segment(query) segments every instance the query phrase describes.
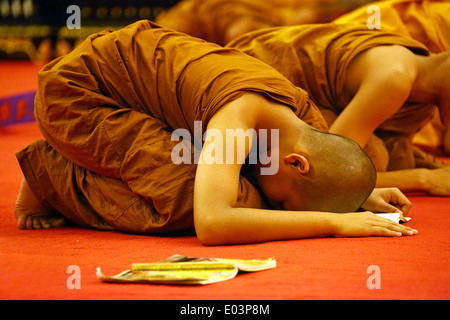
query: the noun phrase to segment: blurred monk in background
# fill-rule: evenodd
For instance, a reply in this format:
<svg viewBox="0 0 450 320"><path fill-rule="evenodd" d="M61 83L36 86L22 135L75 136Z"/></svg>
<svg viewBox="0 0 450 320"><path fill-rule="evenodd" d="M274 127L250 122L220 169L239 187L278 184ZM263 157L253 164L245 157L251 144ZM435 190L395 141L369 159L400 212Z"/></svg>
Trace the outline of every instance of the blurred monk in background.
<svg viewBox="0 0 450 320"><path fill-rule="evenodd" d="M438 53L449 50L450 35L449 11L450 2L446 0L429 1L425 0L400 0L371 2L366 0L218 0L183 0L169 10L158 16L156 22L161 25L200 38L223 45L248 32L264 28L279 26L289 26L305 24L333 22L338 23L358 23L366 25L368 18L373 14L366 12L370 5L376 5L380 10L382 31L387 31L399 33L417 40L424 44L431 53ZM432 120L419 131L413 138L414 144L436 155L450 155L450 130L443 126L437 108Z"/></svg>
<svg viewBox="0 0 450 320"><path fill-rule="evenodd" d="M70 53L49 63L38 73L39 87L35 102L36 120L45 139L33 142L17 154L24 177L17 201L15 213L20 229L35 229L61 226L68 220L82 227L144 234L179 233L194 228L198 238L205 245L245 243L324 236L390 236L413 235L418 231L372 214L377 211L407 213L412 203L397 189L374 189L376 172L371 160L358 144L347 138L326 132L327 126L320 112L304 91L294 85L270 66L237 50L223 47L164 28L147 21L140 21L116 32L106 31L91 36ZM258 157L256 163L245 163L251 150L258 141ZM174 132L180 130L193 136L195 140L174 138ZM197 148L200 154L197 163L195 157ZM184 161L180 162L179 145ZM361 208L372 212L355 212ZM235 156L242 150L242 159ZM274 161L276 170L270 171Z"/></svg>
<svg viewBox="0 0 450 320"><path fill-rule="evenodd" d="M228 45L259 59L278 70L294 84L306 90L311 98L321 110L330 127L330 132L351 138L364 148L374 162L378 172L377 186L395 186L406 192L413 191L424 191L431 195L450 196L450 168L430 155L420 150L412 144L412 138L432 117L437 104L444 125L450 126L450 56L449 52L431 55L425 45L408 37L386 32L369 30L366 26L355 24L315 24L303 26L279 27L255 31L237 38Z"/></svg>
<svg viewBox="0 0 450 320"><path fill-rule="evenodd" d="M363 25L367 25L369 17L374 13L371 9L367 12L369 6L375 6L379 9L380 27L381 31L393 32L410 37L420 42L426 46L432 55L450 50L450 0L391 0L389 1L378 1L369 3L337 18L332 22L339 23L357 23ZM446 127L442 124L438 110L436 109L432 121L428 124L415 135L413 139L414 144L418 145L422 148L438 155L450 155L450 128Z"/></svg>
<svg viewBox="0 0 450 320"><path fill-rule="evenodd" d="M183 0L157 17L155 22L159 25L219 44L224 45L237 37L250 31L270 27L329 22L343 14L352 10L370 1L368 0Z"/></svg>

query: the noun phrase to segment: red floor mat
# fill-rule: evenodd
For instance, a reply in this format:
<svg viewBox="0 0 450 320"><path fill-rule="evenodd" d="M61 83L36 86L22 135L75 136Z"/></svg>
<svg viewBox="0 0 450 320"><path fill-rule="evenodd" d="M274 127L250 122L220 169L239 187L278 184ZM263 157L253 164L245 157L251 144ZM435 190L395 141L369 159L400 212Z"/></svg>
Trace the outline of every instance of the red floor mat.
<svg viewBox="0 0 450 320"><path fill-rule="evenodd" d="M0 155L2 182L0 186L0 269L2 273L0 284L0 299L126 299L185 300L210 299L226 300L233 299L270 299L274 300L303 299L450 299L449 213L450 198L430 197L416 195L411 197L413 204L408 225L420 231L417 236L393 238L312 239L285 241L248 245L209 247L202 246L195 237L159 237L130 235L114 232L103 232L70 227L58 229L25 231L17 229L13 213L14 204L21 179L21 173L14 156L15 152L32 140L41 137L34 122L0 128ZM165 259L175 253L189 256L249 259L262 259L274 256L279 265L274 269L258 272L240 274L232 280L204 286L182 286L103 283L96 279L95 270L98 265L106 275L114 275L130 267L132 262L153 262ZM81 289L69 289L66 282L71 275L67 270L73 264L80 268ZM371 275L369 266L378 266L381 289L368 289L367 282Z"/></svg>

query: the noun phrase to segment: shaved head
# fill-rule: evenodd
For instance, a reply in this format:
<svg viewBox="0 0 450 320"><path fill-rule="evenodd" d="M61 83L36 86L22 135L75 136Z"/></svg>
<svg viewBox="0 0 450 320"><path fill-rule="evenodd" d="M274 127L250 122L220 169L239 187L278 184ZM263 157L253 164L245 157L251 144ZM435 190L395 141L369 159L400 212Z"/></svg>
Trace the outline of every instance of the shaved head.
<svg viewBox="0 0 450 320"><path fill-rule="evenodd" d="M361 147L353 141L345 137L324 132L308 126L300 137L298 142L305 151L310 163L310 170L307 174L292 180L293 187L302 199L302 210L309 211L353 212L359 209L374 189L376 181L376 170L371 160Z"/></svg>

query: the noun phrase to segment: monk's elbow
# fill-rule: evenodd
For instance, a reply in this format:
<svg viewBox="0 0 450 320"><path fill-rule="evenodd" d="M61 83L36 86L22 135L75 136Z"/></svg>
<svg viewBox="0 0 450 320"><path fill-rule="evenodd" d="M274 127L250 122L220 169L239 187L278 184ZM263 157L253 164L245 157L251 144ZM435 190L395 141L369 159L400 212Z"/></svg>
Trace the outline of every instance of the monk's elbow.
<svg viewBox="0 0 450 320"><path fill-rule="evenodd" d="M226 244L224 241L223 231L219 226L220 223L212 216L208 214L201 214L195 216L194 223L195 229L198 240L205 246L210 246Z"/></svg>
<svg viewBox="0 0 450 320"><path fill-rule="evenodd" d="M212 236L207 233L201 232L197 232L197 237L201 244L205 246L213 246L220 245Z"/></svg>
<svg viewBox="0 0 450 320"><path fill-rule="evenodd" d="M201 244L205 246L213 246L226 244L221 239L214 231L213 228L207 229L209 228L197 228L196 226L196 229L197 237Z"/></svg>

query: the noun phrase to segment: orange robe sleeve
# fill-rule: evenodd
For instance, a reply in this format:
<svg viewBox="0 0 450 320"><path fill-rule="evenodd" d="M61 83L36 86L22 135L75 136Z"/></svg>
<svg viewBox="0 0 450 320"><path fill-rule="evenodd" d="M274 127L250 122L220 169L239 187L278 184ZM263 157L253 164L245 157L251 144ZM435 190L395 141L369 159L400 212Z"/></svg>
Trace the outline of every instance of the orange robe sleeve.
<svg viewBox="0 0 450 320"><path fill-rule="evenodd" d="M56 59L44 67L38 74L39 86L35 102L36 121L46 141L36 141L17 154L22 170L32 189L54 209L79 225L96 228L145 233L173 232L193 228L193 190L196 166L195 161L175 165L170 154L179 141L172 141L172 132L176 129L185 129L195 138L195 121L201 121L201 138L209 120L221 106L247 92L257 92L288 106L304 121L321 129L327 128L318 110L303 91L293 85L279 73L262 62L233 49L225 48L160 27L148 21L140 21L116 32L105 31L91 36L67 56ZM237 204L242 207L262 207L262 201L257 189L246 178L241 177ZM198 146L191 145L191 153Z"/></svg>

